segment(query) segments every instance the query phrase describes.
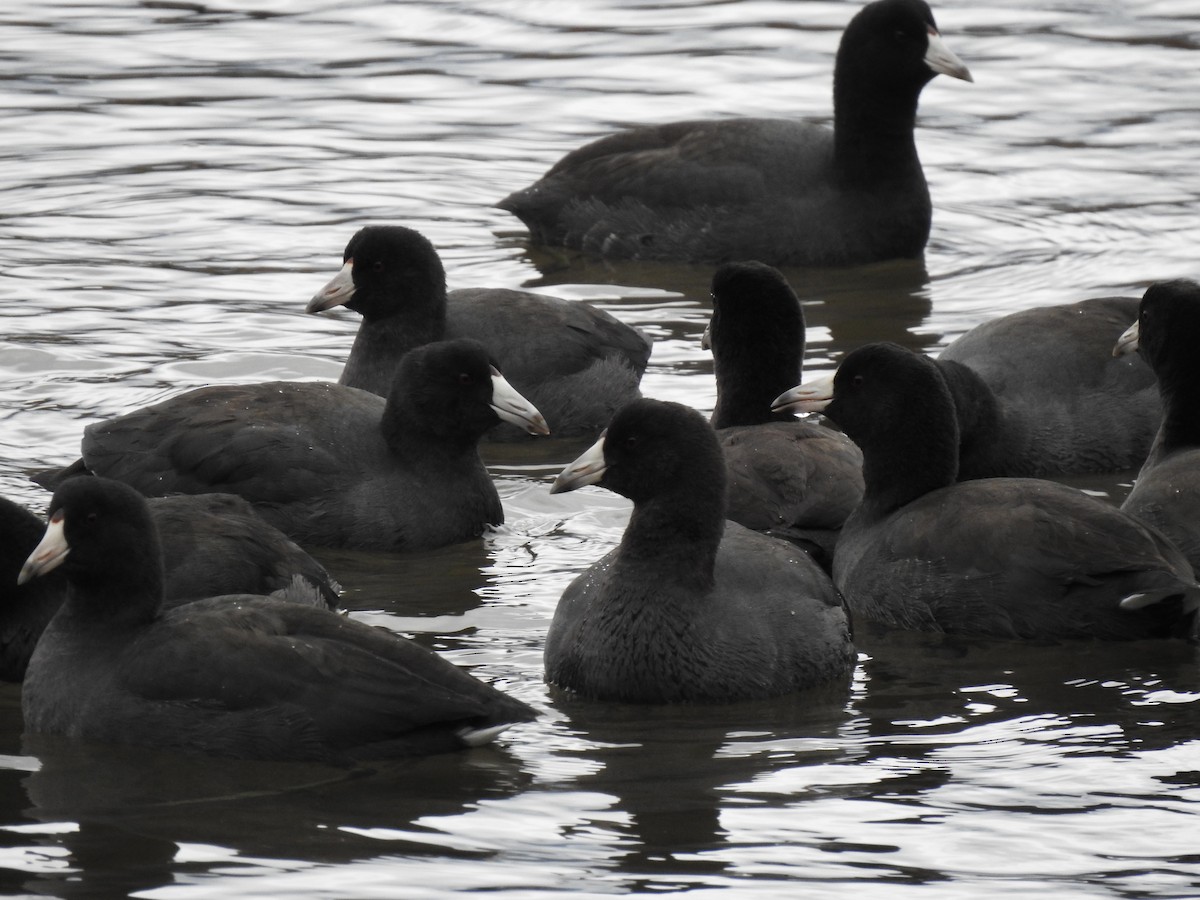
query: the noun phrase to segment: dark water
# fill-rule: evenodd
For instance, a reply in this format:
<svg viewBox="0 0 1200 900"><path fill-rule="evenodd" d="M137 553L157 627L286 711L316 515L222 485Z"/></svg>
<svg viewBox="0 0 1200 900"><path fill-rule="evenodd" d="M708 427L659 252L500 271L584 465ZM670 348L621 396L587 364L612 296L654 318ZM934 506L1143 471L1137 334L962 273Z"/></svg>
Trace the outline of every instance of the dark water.
<svg viewBox="0 0 1200 900"><path fill-rule="evenodd" d="M351 774L321 768L225 763L22 738L17 690L0 689L0 893L47 896L436 898L473 890L506 897L680 892L825 898L1200 897L1200 674L1191 648L993 645L861 635L861 664L848 691L717 709L650 710L554 697L541 682L541 644L561 588L619 538L628 504L598 489L549 497L548 480L580 448L549 441L533 448L488 450L509 523L479 543L408 557L324 554L357 617L410 635L544 711L491 748ZM351 314L304 317L303 303L336 269L345 240L364 222L402 222L425 232L441 249L452 285L527 286L598 303L656 338L646 394L712 408L711 358L698 347L707 314L707 267L608 264L525 247L520 224L489 204L535 177L570 147L625 123L735 114L828 117L832 53L855 2L370 2L9 2L0 7L0 373L3 377L0 492L40 509L47 497L25 479L31 469L73 458L83 424L205 383L336 377L357 321ZM858 342L886 338L933 351L987 317L1026 307L1140 290L1154 279L1200 275L1200 10L1185 1L954 3L934 9L949 45L972 67L975 85L938 79L924 92L918 141L935 200L934 231L924 263L788 273L810 316L809 370L824 370ZM1081 480L1091 490L1119 498L1127 476Z"/></svg>

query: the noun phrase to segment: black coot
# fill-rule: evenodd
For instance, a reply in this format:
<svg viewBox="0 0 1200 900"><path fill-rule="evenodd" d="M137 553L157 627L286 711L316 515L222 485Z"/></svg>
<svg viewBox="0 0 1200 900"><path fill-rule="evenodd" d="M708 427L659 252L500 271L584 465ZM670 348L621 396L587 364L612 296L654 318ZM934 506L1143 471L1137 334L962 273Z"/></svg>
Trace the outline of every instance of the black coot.
<svg viewBox="0 0 1200 900"><path fill-rule="evenodd" d="M1196 352L1200 336L1200 285L1185 279L1151 285L1141 301L1138 317L1118 342L1113 352L1123 356L1136 350L1155 372L1165 414L1161 429L1122 509L1159 528L1182 549L1194 568L1200 567L1200 353Z"/></svg>
<svg viewBox="0 0 1200 900"><path fill-rule="evenodd" d="M337 608L339 587L323 566L276 529L269 525L241 498L214 494L150 499L149 506L163 548L165 572L164 604L171 606L203 597L238 593L271 594L289 601ZM39 635L65 599L67 584L61 571L18 585L17 580L23 564L39 542L46 526L42 519L7 498L0 498L0 618L0 681L21 681Z"/></svg>
<svg viewBox="0 0 1200 900"><path fill-rule="evenodd" d="M359 230L346 245L341 272L316 294L306 309L311 313L342 305L359 313L363 319L339 382L386 396L400 358L412 348L440 339L473 338L486 346L508 378L540 409L555 437L596 437L618 407L639 395L638 384L650 356L651 346L643 334L590 304L514 290L478 288L446 292L444 268L433 245L417 231L401 226L368 226ZM494 439L513 440L527 437L525 430L504 424L491 433Z"/></svg>
<svg viewBox="0 0 1200 900"><path fill-rule="evenodd" d="M248 595L205 599L162 610L162 563L155 528L144 499L130 487L104 478L73 478L54 492L46 533L21 572L22 582L60 567L69 585L67 600L47 626L32 657L21 694L27 731L87 740L245 758L339 763L446 751L484 743L511 724L534 718L533 709L485 684L411 641L325 609Z"/></svg>
<svg viewBox="0 0 1200 900"><path fill-rule="evenodd" d="M855 662L847 614L828 576L801 550L725 520L724 464L712 429L699 413L678 404L642 399L621 409L602 438L557 477L553 493L597 483L634 501L634 512L619 546L572 581L559 601L546 641L545 664L547 681L590 698L641 703L726 702L771 696L833 682L847 676Z"/></svg>
<svg viewBox="0 0 1200 900"><path fill-rule="evenodd" d="M741 118L688 121L630 129L595 141L567 155L531 186L510 195L497 204L523 220L535 242L569 247L608 257L718 262L753 258L774 265L847 266L894 258L918 258L923 254L931 225L931 202L913 136L919 93L938 72L971 81L965 65L943 44L928 5L920 0L879 0L862 8L848 24L839 47L834 70L834 129L794 120Z"/></svg>
<svg viewBox="0 0 1200 900"><path fill-rule="evenodd" d="M712 349L718 396L712 420L724 453L728 477L728 518L742 525L796 541L809 548L827 566L842 524L861 499L863 488L861 451L841 432L770 409L774 398L800 380L805 344L805 322L799 299L778 270L757 262L726 263L715 272L712 282L713 315L705 337Z"/></svg>
<svg viewBox="0 0 1200 900"><path fill-rule="evenodd" d="M428 344L403 357L387 400L365 391L334 384L285 382L203 388L85 429L80 462L38 480L51 487L63 476L85 471L126 482L148 496L182 493L230 492L247 499L266 520L301 544L389 551L427 549L472 539L504 519L499 497L478 453L478 439L503 418L539 434L547 431L541 415L506 382L478 342L463 340Z"/></svg>
<svg viewBox="0 0 1200 900"><path fill-rule="evenodd" d="M1124 639L1191 635L1200 588L1183 554L1159 534L1105 502L1058 483L1028 478L994 478L955 482L958 463L958 431L953 399L935 362L894 344L869 344L846 355L833 378L802 385L779 398L777 407L823 411L863 448L866 488L862 504L845 524L833 562L834 579L855 614L907 629L1023 639L1085 638Z"/></svg>

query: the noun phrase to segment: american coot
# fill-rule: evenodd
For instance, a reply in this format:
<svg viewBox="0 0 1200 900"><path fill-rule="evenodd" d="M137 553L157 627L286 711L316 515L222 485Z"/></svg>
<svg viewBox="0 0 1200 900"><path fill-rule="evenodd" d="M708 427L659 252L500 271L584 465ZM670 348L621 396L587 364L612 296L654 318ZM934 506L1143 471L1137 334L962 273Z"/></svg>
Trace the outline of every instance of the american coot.
<svg viewBox="0 0 1200 900"><path fill-rule="evenodd" d="M705 337L712 349L718 396L712 420L726 460L729 498L728 518L754 530L767 530L812 548L824 564L830 559L840 526L862 498L862 454L854 443L834 429L796 420L789 413L770 410L775 397L799 381L805 345L805 322L799 300L778 269L756 262L728 263L718 268L712 280L713 315Z"/></svg>
<svg viewBox="0 0 1200 900"><path fill-rule="evenodd" d="M535 242L566 246L609 257L717 262L752 258L776 265L843 266L922 255L931 228L931 202L913 136L918 100L922 89L938 72L971 81L969 71L941 40L928 5L920 0L879 0L860 9L845 29L834 68L834 129L793 120L742 118L688 121L629 129L596 141L568 154L533 185L510 195L497 204L523 220Z"/></svg>
<svg viewBox="0 0 1200 900"><path fill-rule="evenodd" d="M844 525L834 560L834 579L855 614L903 628L1007 638L1042 639L1089 637L1119 639L1189 635L1193 630L1200 589L1184 556L1161 535L1108 504L1061 484L1029 478L991 478L955 483L958 458L957 426L952 397L934 361L893 344L869 344L846 355L833 378L800 386L779 398L776 407L824 411L863 449L866 489L862 504Z"/></svg>
<svg viewBox="0 0 1200 900"><path fill-rule="evenodd" d="M274 594L289 601L337 607L339 586L319 563L259 516L243 499L227 495L201 495L156 498L148 502L164 553L165 569L164 603L172 606L195 598L234 593ZM66 596L66 582L60 571L22 585L16 583L21 567L40 540L45 526L40 518L18 504L0 496L0 648L0 681L21 681L38 637Z"/></svg>
<svg viewBox="0 0 1200 900"><path fill-rule="evenodd" d="M1155 372L1165 414L1162 428L1121 509L1159 528L1180 547L1195 568L1200 567L1200 356L1195 349L1200 338L1200 285L1185 279L1151 285L1142 299L1137 319L1122 336L1112 352L1123 356L1137 351Z"/></svg>
<svg viewBox="0 0 1200 900"><path fill-rule="evenodd" d="M486 742L510 724L534 718L532 708L476 680L439 656L401 637L323 609L247 595L206 599L162 610L162 561L154 526L143 498L128 486L102 478L74 478L55 492L45 535L20 573L22 582L60 566L69 584L68 598L38 641L21 694L27 731L90 740L244 758L346 762L444 751Z"/></svg>
<svg viewBox="0 0 1200 900"><path fill-rule="evenodd" d="M699 413L674 403L643 399L627 405L614 418L604 436L557 477L552 493L597 483L634 501L633 515L619 546L571 582L559 602L545 643L546 680L589 698L629 702L725 702L771 696L835 681L849 673L855 660L846 612L828 577L803 551L725 520L724 464L711 428Z"/></svg>
<svg viewBox="0 0 1200 900"><path fill-rule="evenodd" d="M1137 357L1113 358L1109 349L1137 314L1137 297L1104 297L1068 304L1033 308L985 322L955 340L939 356L938 363L954 397L959 416L961 447L959 480L995 476L1044 476L1137 468L1145 460L1162 415L1153 371Z"/></svg>
<svg viewBox="0 0 1200 900"><path fill-rule="evenodd" d="M406 355L396 371L388 400L367 392L335 384L283 382L203 388L85 429L81 460L60 473L39 479L52 487L60 477L84 470L125 482L147 495L223 492L241 495L269 522L301 544L374 550L422 550L472 539L504 519L499 497L477 451L479 437L503 418L540 434L547 431L541 415L502 377L479 342L462 340L429 344Z"/></svg>
<svg viewBox="0 0 1200 900"><path fill-rule="evenodd" d="M555 437L597 436L619 406L639 395L638 385L650 355L650 345L644 335L605 312L587 304L512 290L480 288L446 292L444 268L433 245L420 233L402 226L370 226L360 229L345 247L343 269L310 301L306 312L315 313L342 304L364 317L339 383L386 396L399 359L412 348L444 338L473 338L486 345L508 378L522 389L544 415ZM523 429L503 425L494 432L494 439L511 440L527 437Z"/></svg>

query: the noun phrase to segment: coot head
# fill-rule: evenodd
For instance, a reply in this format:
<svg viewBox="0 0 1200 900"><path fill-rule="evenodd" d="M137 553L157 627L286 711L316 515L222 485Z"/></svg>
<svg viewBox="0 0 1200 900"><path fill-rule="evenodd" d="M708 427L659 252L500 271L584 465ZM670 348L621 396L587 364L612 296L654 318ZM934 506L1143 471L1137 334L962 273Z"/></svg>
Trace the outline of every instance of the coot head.
<svg viewBox="0 0 1200 900"><path fill-rule="evenodd" d="M344 251L342 269L316 293L306 308L306 312L315 313L341 305L361 314L366 322L370 322L402 313L413 315L423 312L431 317L444 316L446 281L444 268L432 243L417 231L397 224L364 226L352 236Z"/></svg>
<svg viewBox="0 0 1200 900"><path fill-rule="evenodd" d="M669 495L687 495L692 503L705 503L702 499L713 497L722 523L725 482L724 462L712 428L697 411L677 403L643 398L626 405L615 415L600 440L559 474L550 493L566 492L588 484L596 484L641 504Z"/></svg>
<svg viewBox="0 0 1200 900"><path fill-rule="evenodd" d="M385 428L419 428L438 435L456 435L474 441L501 421L507 421L533 434L550 434L545 420L537 409L508 383L484 346L476 340L462 339L424 345L409 352L399 363L384 418Z"/></svg>

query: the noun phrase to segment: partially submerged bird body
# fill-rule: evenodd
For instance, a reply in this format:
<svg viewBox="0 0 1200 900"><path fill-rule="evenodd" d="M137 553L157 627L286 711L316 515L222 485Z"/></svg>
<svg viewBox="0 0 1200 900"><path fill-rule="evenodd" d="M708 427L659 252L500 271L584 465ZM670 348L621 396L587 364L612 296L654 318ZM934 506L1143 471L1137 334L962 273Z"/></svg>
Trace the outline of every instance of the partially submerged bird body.
<svg viewBox="0 0 1200 900"><path fill-rule="evenodd" d="M324 383L279 382L256 385L205 388L85 429L83 459L88 471L128 483L147 496L180 493L231 492L248 499L263 518L302 544L367 549L419 549L476 538L486 526L504 521L499 499L474 447L464 448L457 456L437 455L421 460L414 470L404 456L392 452L379 428L385 402L373 394ZM431 518L422 485L449 478L462 488L452 527L418 533ZM313 419L305 414L310 398L339 407L343 414L336 420ZM350 460L342 452L350 440L361 444Z"/></svg>
<svg viewBox="0 0 1200 900"><path fill-rule="evenodd" d="M834 580L854 613L898 627L1011 639L1191 637L1195 631L1200 588L1184 556L1161 535L1107 503L1055 482L1018 478L988 478L955 483L960 445L954 401L934 361L893 344L868 344L846 355L834 377L802 385L777 399L776 408L823 411L863 448L866 489L860 506L844 525L833 564Z"/></svg>
<svg viewBox="0 0 1200 900"><path fill-rule="evenodd" d="M85 429L82 461L65 472L84 470L128 483L147 496L187 493L227 492L246 498L262 517L301 544L383 550L426 549L471 539L504 520L498 493L478 454L477 439L503 416L530 429L546 431L542 417L490 367L484 349L473 341L428 344L398 371L388 400L358 389L318 382L286 382L202 388Z"/></svg>
<svg viewBox="0 0 1200 900"><path fill-rule="evenodd" d="M225 493L155 498L148 501L165 560L163 605L172 606L211 595L242 593L269 594L291 602L337 609L340 587L317 561L256 514L246 501ZM4 498L0 498L0 524L3 534L0 576L8 583L0 598L0 681L21 681L40 635L66 598L68 586L61 570L19 585L16 580L23 564L39 542L46 526L42 518Z"/></svg>
<svg viewBox="0 0 1200 900"><path fill-rule="evenodd" d="M617 548L578 577L563 594L546 641L546 680L586 696L630 702L672 703L689 702L708 703L775 696L835 681L847 675L854 659L845 610L831 584L824 592L814 589L825 573L801 550L728 521L713 563L712 584L702 587L687 579L669 585L663 575L660 557L644 567L627 551ZM730 597L742 592L755 597L756 608L750 614ZM837 636L835 646L829 647L830 634Z"/></svg>
<svg viewBox="0 0 1200 900"><path fill-rule="evenodd" d="M1194 629L1194 614L1184 614L1184 601L1193 609L1200 597L1193 573L1177 549L1156 532L1139 526L1114 508L1073 488L1040 479L1001 478L974 480L932 491L886 516L870 517L867 507L847 520L833 562L834 579L857 615L901 628L1012 639L1087 638L1114 640L1189 636ZM1122 600L1177 599L1136 611L1121 608Z"/></svg>
<svg viewBox="0 0 1200 900"><path fill-rule="evenodd" d="M433 245L422 234L402 226L365 226L346 245L342 270L314 296L306 311L313 313L343 305L364 317L339 382L386 396L401 358L412 349L442 339L474 338L488 348L509 380L538 407L556 437L596 436L621 404L638 396L638 386L651 352L646 336L595 306L529 292L505 289L471 288L447 292L444 268ZM501 441L528 437L524 430L503 424L491 434Z"/></svg>
<svg viewBox="0 0 1200 900"><path fill-rule="evenodd" d="M569 153L534 184L505 198L497 205L516 214L528 227L534 242L570 247L606 257L716 262L753 258L773 265L849 266L893 258L920 258L930 231L931 202L913 137L918 98L924 85L938 73L971 80L966 67L941 41L928 6L919 0L883 0L866 5L846 27L834 71L834 129L786 119L739 118L687 121L633 128L603 138Z"/></svg>
<svg viewBox="0 0 1200 900"><path fill-rule="evenodd" d="M586 484L599 484L634 500L635 508L619 547L574 579L562 595L546 639L545 664L548 682L591 698L641 703L718 703L766 697L831 683L847 676L856 659L843 602L824 571L803 551L725 520L724 463L711 428L693 409L660 401L640 400L623 407L600 440L561 473L552 491L572 490Z"/></svg>
<svg viewBox="0 0 1200 900"><path fill-rule="evenodd" d="M937 359L958 407L961 441L959 479L999 476L1043 477L1061 474L1118 471L1142 465L1161 420L1161 405L1153 370L1137 357L1113 358L1110 348L1137 314L1137 297L1105 297L1025 310L985 322L953 341Z"/></svg>
<svg viewBox="0 0 1200 900"><path fill-rule="evenodd" d="M326 610L253 595L207 598L166 610L161 609L162 571L157 538L143 499L127 486L101 478L77 478L56 490L45 537L29 558L21 577L24 581L61 566L70 584L67 600L46 629L31 659L21 698L28 731L82 739L243 758L340 763L444 751L483 742L508 725L533 718L533 711L410 641Z"/></svg>

